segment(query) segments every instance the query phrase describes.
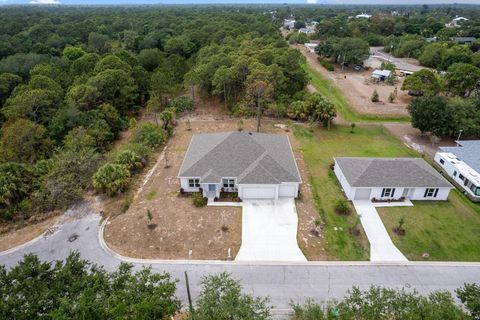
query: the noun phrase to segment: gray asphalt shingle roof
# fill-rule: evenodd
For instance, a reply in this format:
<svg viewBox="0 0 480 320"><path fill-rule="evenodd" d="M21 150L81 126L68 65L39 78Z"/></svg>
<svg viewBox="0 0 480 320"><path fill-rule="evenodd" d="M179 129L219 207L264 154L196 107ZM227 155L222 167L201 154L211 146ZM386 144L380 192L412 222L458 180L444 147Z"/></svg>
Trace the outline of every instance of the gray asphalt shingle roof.
<svg viewBox="0 0 480 320"><path fill-rule="evenodd" d="M237 178L237 184L277 184L283 182L300 182L300 178L292 151L287 136L271 134L242 132L225 132L219 133L197 134L193 136L179 172L179 177L200 177L200 183L220 183L221 177L228 177Z"/></svg>
<svg viewBox="0 0 480 320"><path fill-rule="evenodd" d="M469 166L476 171L480 173L480 140L468 140L464 141L460 141L457 143L461 146L455 147L441 147L440 150L446 152L452 153L458 158Z"/></svg>
<svg viewBox="0 0 480 320"><path fill-rule="evenodd" d="M427 163L427 162L420 158L376 158L360 157L356 158L340 157L335 159L348 182L353 187L452 187L450 183Z"/></svg>

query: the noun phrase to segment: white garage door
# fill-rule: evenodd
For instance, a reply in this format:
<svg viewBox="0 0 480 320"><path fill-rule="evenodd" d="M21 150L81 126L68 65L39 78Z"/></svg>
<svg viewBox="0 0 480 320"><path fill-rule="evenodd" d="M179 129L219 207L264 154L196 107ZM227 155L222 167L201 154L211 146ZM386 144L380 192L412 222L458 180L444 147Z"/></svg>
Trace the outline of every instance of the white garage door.
<svg viewBox="0 0 480 320"><path fill-rule="evenodd" d="M370 199L371 189L368 189L364 188L366 189L356 189L356 191L354 199L357 200L368 200Z"/></svg>
<svg viewBox="0 0 480 320"><path fill-rule="evenodd" d="M275 199L275 187L244 187L243 190L243 199L247 200L250 199Z"/></svg>
<svg viewBox="0 0 480 320"><path fill-rule="evenodd" d="M295 197L295 193L296 187L291 185L286 185L282 186L283 185L279 186L279 197Z"/></svg>

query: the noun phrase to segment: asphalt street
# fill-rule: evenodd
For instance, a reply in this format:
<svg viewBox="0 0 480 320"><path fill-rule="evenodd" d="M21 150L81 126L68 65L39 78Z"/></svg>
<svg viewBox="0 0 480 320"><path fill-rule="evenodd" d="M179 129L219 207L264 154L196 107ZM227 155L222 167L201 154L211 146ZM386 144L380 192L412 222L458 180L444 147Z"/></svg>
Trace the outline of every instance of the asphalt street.
<svg viewBox="0 0 480 320"><path fill-rule="evenodd" d="M184 278L184 271L188 272L193 296L196 297L200 288L200 280L204 275L225 271L231 273L235 278L240 279L245 291L260 296L269 296L272 304L280 314L289 310L291 301L300 302L310 298L320 301L342 297L353 285L365 289L372 285L379 285L388 287L414 289L423 294L436 290L445 290L452 291L465 283L480 282L480 263L416 263L412 262L385 264L366 262L318 262L296 263L265 263L198 261L178 261L125 259L136 267L151 266L156 272L168 272L178 280L178 296L186 304L186 296ZM83 258L103 266L108 270L114 270L123 259L102 246L101 231L101 216L92 211L88 203L83 203L66 213L64 221L49 234L12 250L0 253L0 263L12 268L26 253L34 253L44 260L49 261L64 259L73 250L78 250Z"/></svg>

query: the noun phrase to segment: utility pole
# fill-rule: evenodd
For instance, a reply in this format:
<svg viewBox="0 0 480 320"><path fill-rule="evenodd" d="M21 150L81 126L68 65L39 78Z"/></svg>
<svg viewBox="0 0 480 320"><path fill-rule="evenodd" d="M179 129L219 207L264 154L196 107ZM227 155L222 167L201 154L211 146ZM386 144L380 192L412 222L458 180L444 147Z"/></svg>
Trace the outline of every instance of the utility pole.
<svg viewBox="0 0 480 320"><path fill-rule="evenodd" d="M187 295L189 304L189 308L192 320L194 320L194 310L191 297L189 282L187 271L184 272L185 276L186 286L187 291Z"/></svg>

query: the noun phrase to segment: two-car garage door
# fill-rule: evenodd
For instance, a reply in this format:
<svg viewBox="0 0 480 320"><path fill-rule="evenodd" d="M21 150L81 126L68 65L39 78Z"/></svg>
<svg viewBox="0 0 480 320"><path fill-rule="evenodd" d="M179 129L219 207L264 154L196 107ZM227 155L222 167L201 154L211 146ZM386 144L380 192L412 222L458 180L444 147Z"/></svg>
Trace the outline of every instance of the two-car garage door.
<svg viewBox="0 0 480 320"><path fill-rule="evenodd" d="M241 197L246 200L251 199L275 199L276 186L259 186L251 187L243 186L242 191ZM296 185L280 185L278 188L278 197L292 197L292 198L296 197Z"/></svg>
<svg viewBox="0 0 480 320"><path fill-rule="evenodd" d="M360 189L356 189L355 193L354 200L368 200L370 199L371 189L369 188L358 188Z"/></svg>
<svg viewBox="0 0 480 320"><path fill-rule="evenodd" d="M275 199L275 187L243 187L243 191L242 198L246 200L249 199Z"/></svg>

